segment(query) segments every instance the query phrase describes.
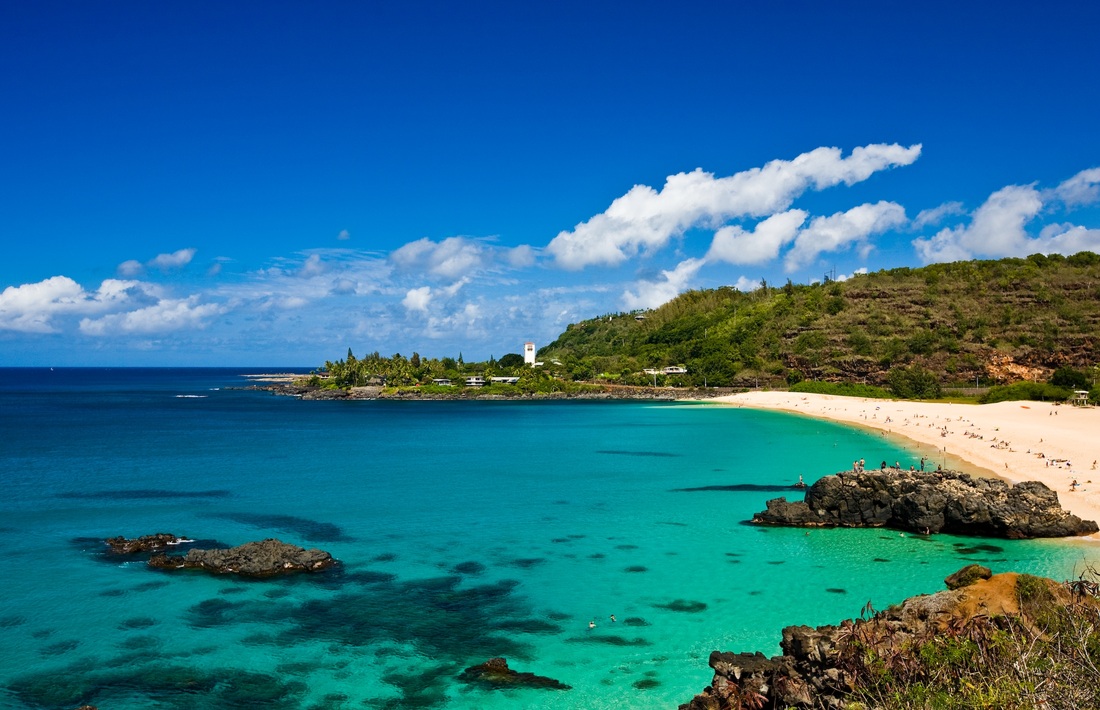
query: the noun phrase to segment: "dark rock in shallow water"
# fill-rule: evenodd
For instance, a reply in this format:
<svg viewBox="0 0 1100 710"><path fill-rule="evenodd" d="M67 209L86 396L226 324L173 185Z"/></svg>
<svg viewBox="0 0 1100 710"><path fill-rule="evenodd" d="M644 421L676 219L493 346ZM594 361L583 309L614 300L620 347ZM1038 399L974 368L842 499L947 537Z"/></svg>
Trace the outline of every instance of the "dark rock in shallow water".
<svg viewBox="0 0 1100 710"><path fill-rule="evenodd" d="M162 551L173 545L177 545L185 539L175 535L166 533L157 533L157 534L141 536L137 538L130 539L120 536L110 538L105 541L111 553L118 554L131 554Z"/></svg>
<svg viewBox="0 0 1100 710"><path fill-rule="evenodd" d="M517 688L533 688L553 690L568 690L572 688L557 680L527 672L517 672L508 667L506 659L502 658L493 658L483 663L466 669L457 677L460 681L471 684L478 684L494 689Z"/></svg>
<svg viewBox="0 0 1100 710"><path fill-rule="evenodd" d="M769 500L765 511L755 514L752 520L754 524L801 527L888 527L921 533L946 533L1015 539L1087 535L1098 531L1097 522L1084 520L1062 509L1055 492L1039 482L1032 481L1011 485L1001 480L980 478L957 472L914 472L889 469L856 473L846 472L822 478L807 489L804 501L789 502L784 498Z"/></svg>
<svg viewBox="0 0 1100 710"><path fill-rule="evenodd" d="M201 569L218 574L230 573L253 577L266 577L297 572L316 572L335 566L337 562L329 553L315 549L304 549L272 538L257 542L251 542L231 549L192 549L185 555L168 556L162 553L153 555L148 564L156 568L169 570L191 568Z"/></svg>

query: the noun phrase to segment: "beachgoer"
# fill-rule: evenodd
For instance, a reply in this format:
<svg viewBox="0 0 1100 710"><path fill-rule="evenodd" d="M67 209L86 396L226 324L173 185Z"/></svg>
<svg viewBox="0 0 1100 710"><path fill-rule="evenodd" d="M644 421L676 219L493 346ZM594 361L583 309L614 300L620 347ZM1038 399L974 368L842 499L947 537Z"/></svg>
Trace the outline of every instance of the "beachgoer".
<svg viewBox="0 0 1100 710"><path fill-rule="evenodd" d="M592 629L596 627L596 624L594 620L591 620L588 625L589 629Z"/></svg>
<svg viewBox="0 0 1100 710"><path fill-rule="evenodd" d="M610 617L609 616L611 622L616 622L616 618L614 614L611 614Z"/></svg>
<svg viewBox="0 0 1100 710"><path fill-rule="evenodd" d="M923 472L925 471L925 464L926 460L923 456L920 461L920 471Z"/></svg>

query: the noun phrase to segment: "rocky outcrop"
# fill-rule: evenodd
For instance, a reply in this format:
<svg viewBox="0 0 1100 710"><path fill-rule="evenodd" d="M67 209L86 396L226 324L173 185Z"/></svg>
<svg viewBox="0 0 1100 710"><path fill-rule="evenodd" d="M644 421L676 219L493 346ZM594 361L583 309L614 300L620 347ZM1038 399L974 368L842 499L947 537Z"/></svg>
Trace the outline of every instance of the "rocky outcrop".
<svg viewBox="0 0 1100 710"><path fill-rule="evenodd" d="M770 658L758 653L713 652L708 661L715 674L710 685L690 702L679 706L681 710L732 710L736 708L780 709L869 707L850 703L866 678L863 673L883 672L880 667L860 665L869 657L905 659L916 648L934 638L957 637L959 628L969 628L969 624L995 624L997 619L1018 619L1026 627L1034 623L1022 609L1017 583L1022 576L1008 572L985 579L978 578L965 587L912 598L868 618L821 627L793 626L782 629L782 655ZM1049 604L1067 608L1075 602L1070 591L1050 580L1030 577L1029 586L1040 585Z"/></svg>
<svg viewBox="0 0 1100 710"><path fill-rule="evenodd" d="M1097 522L1084 520L1062 509L1055 492L1039 482L1031 481L1012 485L1000 480L975 477L957 472L913 472L889 469L860 472L845 472L822 478L807 489L804 501L789 502L784 498L769 500L765 511L755 514L752 520L754 524L805 527L887 527L920 533L945 533L1014 539L1087 535L1098 531Z"/></svg>
<svg viewBox="0 0 1100 710"><path fill-rule="evenodd" d="M148 552L155 552L162 551L173 545L177 545L185 540L175 535L166 533L158 533L130 539L122 536L113 537L105 540L110 553L116 554L127 555Z"/></svg>
<svg viewBox="0 0 1100 710"><path fill-rule="evenodd" d="M493 658L483 663L466 669L457 677L462 682L480 685L493 689L520 688L533 688L553 690L569 690L571 687L557 680L527 672L518 672L509 668L505 658Z"/></svg>
<svg viewBox="0 0 1100 710"><path fill-rule="evenodd" d="M153 554L148 563L152 567L169 570L186 569L200 569L217 574L235 574L251 577L265 577L300 572L317 572L334 566L339 563L327 552L316 549L304 549L272 538L227 549L193 549L182 555Z"/></svg>

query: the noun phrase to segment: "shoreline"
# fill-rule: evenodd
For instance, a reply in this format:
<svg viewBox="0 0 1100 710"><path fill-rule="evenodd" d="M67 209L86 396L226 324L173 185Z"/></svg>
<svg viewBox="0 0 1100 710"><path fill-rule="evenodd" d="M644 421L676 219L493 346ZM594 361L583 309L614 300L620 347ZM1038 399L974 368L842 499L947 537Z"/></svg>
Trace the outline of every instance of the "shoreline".
<svg viewBox="0 0 1100 710"><path fill-rule="evenodd" d="M1100 470L1093 467L1100 455L1100 409L1074 407L1041 402L1017 401L983 405L935 403L903 400L886 400L805 393L755 391L712 398L704 403L786 412L876 431L902 440L902 445L938 464L977 475L1002 479L1014 484L1027 480L1040 481L1056 492L1062 507L1084 519L1100 521ZM1100 542L1099 534L1074 539ZM1070 486L1075 479L1080 484L1075 491Z"/></svg>

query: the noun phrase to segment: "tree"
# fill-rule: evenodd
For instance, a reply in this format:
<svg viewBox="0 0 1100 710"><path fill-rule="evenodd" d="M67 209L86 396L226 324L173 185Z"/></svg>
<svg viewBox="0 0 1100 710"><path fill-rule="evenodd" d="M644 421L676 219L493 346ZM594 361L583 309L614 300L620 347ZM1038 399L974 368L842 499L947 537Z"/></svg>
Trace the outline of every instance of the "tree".
<svg viewBox="0 0 1100 710"><path fill-rule="evenodd" d="M1073 390L1085 390L1089 389L1091 384L1086 373L1070 368L1060 368L1053 373L1049 381L1053 385Z"/></svg>
<svg viewBox="0 0 1100 710"><path fill-rule="evenodd" d="M500 358L498 362L499 367L505 369L520 367L522 367L525 363L523 356L517 353L508 353Z"/></svg>

